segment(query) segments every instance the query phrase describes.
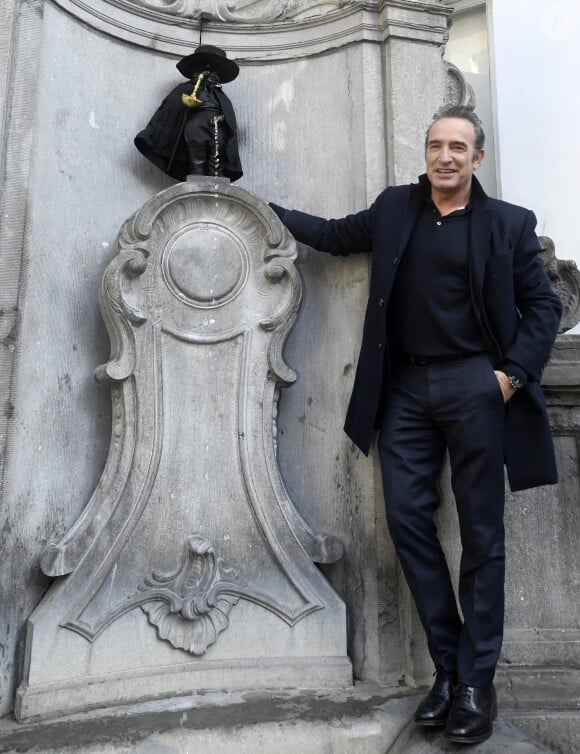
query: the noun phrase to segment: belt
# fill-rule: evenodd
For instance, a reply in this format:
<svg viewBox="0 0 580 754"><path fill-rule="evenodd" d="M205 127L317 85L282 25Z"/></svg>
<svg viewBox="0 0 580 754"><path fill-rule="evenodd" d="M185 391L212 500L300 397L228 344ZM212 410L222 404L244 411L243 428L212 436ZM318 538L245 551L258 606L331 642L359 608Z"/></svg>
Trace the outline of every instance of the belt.
<svg viewBox="0 0 580 754"><path fill-rule="evenodd" d="M433 364L449 364L462 361L467 358L480 355L484 352L478 352L445 356L424 356L413 353L400 352L399 355L402 361L417 366L425 366Z"/></svg>

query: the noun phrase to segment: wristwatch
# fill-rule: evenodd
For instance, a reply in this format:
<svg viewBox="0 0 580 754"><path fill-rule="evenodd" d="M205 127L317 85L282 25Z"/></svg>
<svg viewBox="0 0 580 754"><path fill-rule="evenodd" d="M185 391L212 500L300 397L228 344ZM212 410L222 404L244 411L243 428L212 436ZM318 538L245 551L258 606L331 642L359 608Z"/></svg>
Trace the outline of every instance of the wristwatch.
<svg viewBox="0 0 580 754"><path fill-rule="evenodd" d="M508 372L507 376L510 384L512 388L516 390L521 389L523 386L523 380L515 375L513 374L509 374Z"/></svg>

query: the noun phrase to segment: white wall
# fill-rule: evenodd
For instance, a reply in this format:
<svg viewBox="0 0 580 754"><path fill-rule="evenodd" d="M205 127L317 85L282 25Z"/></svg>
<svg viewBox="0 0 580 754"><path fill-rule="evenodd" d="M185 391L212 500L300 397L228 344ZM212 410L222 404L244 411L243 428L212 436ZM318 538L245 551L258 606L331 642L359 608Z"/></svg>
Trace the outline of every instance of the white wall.
<svg viewBox="0 0 580 754"><path fill-rule="evenodd" d="M490 67L485 2L476 7L470 7L464 12L460 5L456 7L445 53L445 59L459 68L473 89L476 100L476 112L482 121L486 136L485 157L478 172L478 177L486 192L491 196L497 197L498 193L494 137L495 133L492 104L490 77Z"/></svg>
<svg viewBox="0 0 580 754"><path fill-rule="evenodd" d="M558 258L580 260L578 217L578 178L575 174L579 138L580 106L578 87L580 76L580 0L560 0L548 3L543 0L488 0L488 25L496 131L496 144L499 197L534 209L538 219L537 234L553 237Z"/></svg>

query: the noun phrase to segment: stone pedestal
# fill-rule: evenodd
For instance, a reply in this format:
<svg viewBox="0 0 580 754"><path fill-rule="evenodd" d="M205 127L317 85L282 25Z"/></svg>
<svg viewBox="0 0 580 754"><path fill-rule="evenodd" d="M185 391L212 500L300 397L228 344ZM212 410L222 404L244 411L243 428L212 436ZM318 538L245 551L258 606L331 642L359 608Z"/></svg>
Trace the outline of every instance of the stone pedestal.
<svg viewBox="0 0 580 754"><path fill-rule="evenodd" d="M266 204L223 179L197 178L159 193L125 223L118 238L117 253L104 273L100 300L112 347L111 361L96 370L97 379L111 384L113 421L110 451L102 477L79 520L59 542L47 546L40 561L44 573L58 579L29 620L25 679L17 694L16 715L21 719L226 688L323 688L351 685L352 675L346 652L345 606L313 564L339 560L343 549L337 539L316 535L296 510L285 489L277 467L277 406L280 387L292 383L296 376L284 361L283 347L301 302L301 279L295 267L296 245Z"/></svg>

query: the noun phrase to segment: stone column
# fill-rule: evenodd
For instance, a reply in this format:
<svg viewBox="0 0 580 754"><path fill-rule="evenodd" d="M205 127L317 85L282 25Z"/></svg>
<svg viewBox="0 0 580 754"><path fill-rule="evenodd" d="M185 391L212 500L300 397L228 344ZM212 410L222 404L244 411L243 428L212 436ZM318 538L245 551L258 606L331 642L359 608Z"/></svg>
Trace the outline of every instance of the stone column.
<svg viewBox="0 0 580 754"><path fill-rule="evenodd" d="M442 62L451 10L440 6L436 8L424 3L386 3L383 12L385 43L384 51L385 101L387 132L388 176L390 185L414 181L424 170L423 148L425 133L433 114L446 100L445 70Z"/></svg>
<svg viewBox="0 0 580 754"><path fill-rule="evenodd" d="M0 9L0 25L3 30L3 34L0 38L0 112L5 114L8 104L9 97L8 97L10 77L10 71L12 59L12 49L14 37L14 30L16 11L18 5L16 0L7 0ZM0 121L0 144L4 145L5 123L3 117Z"/></svg>
<svg viewBox="0 0 580 754"><path fill-rule="evenodd" d="M0 549L5 555L0 575L0 644L3 648L0 659L0 716L11 710L15 687L22 663L24 642L23 619L33 608L49 582L36 570L29 578L24 577L25 564L29 557L30 531L25 520L27 512L14 504L6 490L13 481L26 473L14 460L13 428L19 417L16 396L18 389L18 359L22 349L21 316L27 272L26 227L29 194L30 160L36 122L38 58L41 37L43 0L25 2L6 0L0 7L0 161L0 265L2 284L0 288Z"/></svg>

